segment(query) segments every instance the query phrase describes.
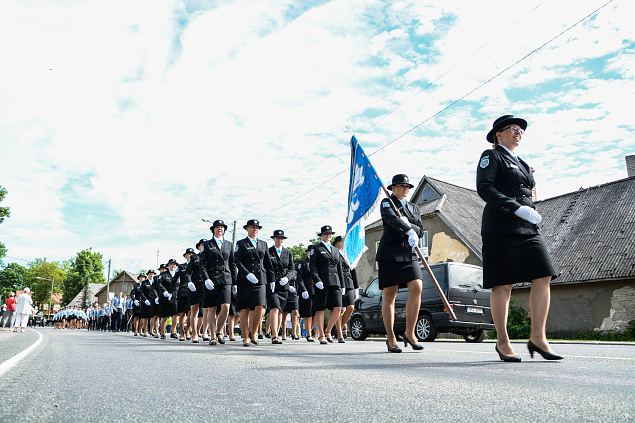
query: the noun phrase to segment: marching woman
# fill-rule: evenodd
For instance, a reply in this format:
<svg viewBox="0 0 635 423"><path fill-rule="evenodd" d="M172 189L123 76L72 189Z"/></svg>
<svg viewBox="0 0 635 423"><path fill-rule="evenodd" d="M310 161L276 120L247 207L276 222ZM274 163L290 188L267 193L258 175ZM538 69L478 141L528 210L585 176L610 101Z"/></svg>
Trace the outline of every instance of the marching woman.
<svg viewBox="0 0 635 423"><path fill-rule="evenodd" d="M345 257L342 253L342 264L344 279L344 285L342 303L342 307L344 308L344 312L340 319L340 323L342 334L346 329L346 324L353 313L355 308L354 304L358 297L358 293L357 289L359 288L357 277L355 269L351 269L350 265ZM342 236L337 236L334 241L333 244L338 250L343 251L344 245Z"/></svg>
<svg viewBox="0 0 635 423"><path fill-rule="evenodd" d="M134 336L138 336L139 332L139 323L141 307L141 300L142 302L141 293L141 283L146 279L146 275L141 274L137 276L137 282L135 282L131 291L130 296L133 302L133 326Z"/></svg>
<svg viewBox="0 0 635 423"><path fill-rule="evenodd" d="M231 301L232 287L236 284L237 270L234 258L234 245L229 241L223 239L227 226L222 220L216 220L210 229L213 233L213 237L204 244L204 249L199 256L200 273L206 288L203 301L203 305L207 319L204 325L204 332L208 326L211 332L210 345L226 344L222 333L226 322Z"/></svg>
<svg viewBox="0 0 635 423"><path fill-rule="evenodd" d="M188 249L192 254L190 255L187 263L186 272L189 276L188 287L190 291L189 296L190 311L188 328L190 332L193 343L199 343L199 309L203 299L204 287L202 277L200 272L201 268L199 264L199 255L203 248L206 239L200 239L195 247L200 252L197 255L192 249Z"/></svg>
<svg viewBox="0 0 635 423"><path fill-rule="evenodd" d="M176 275L178 264L175 259L170 259L167 264L167 271L162 273L159 279L157 277L157 292L159 300L159 315L161 318L161 326L160 331L161 335L161 339L166 339L166 328L168 318L172 317L173 324L171 326L170 338L177 338L176 332L177 298L177 294Z"/></svg>
<svg viewBox="0 0 635 423"><path fill-rule="evenodd" d="M313 278L315 288L316 316L315 316L318 327L319 338L320 344L332 343L333 341L330 335L333 328L337 324L337 330L338 342L344 343L340 327L338 323L342 305L343 272L342 265L342 259L338 249L331 245L331 238L334 233L331 227L327 225L322 227L319 234L321 242L315 246L309 262L310 268ZM326 308L331 311L326 330L327 336L325 336L324 325L324 315Z"/></svg>
<svg viewBox="0 0 635 423"><path fill-rule="evenodd" d="M162 276L167 270L166 264L161 264L159 267L159 274L150 276L149 274L147 279L151 280L152 286L155 292L155 297L153 307L151 323L151 335L155 338L159 338L160 309L159 292L158 283Z"/></svg>
<svg viewBox="0 0 635 423"><path fill-rule="evenodd" d="M314 245L309 245L306 250L307 257L300 262L297 267L296 274L297 282L300 294L298 300L299 316L303 319L306 335L307 342L314 342L314 338L312 336L313 322L313 318L316 312L315 307L315 291L313 279L309 264L311 255L314 249Z"/></svg>
<svg viewBox="0 0 635 423"><path fill-rule="evenodd" d="M300 338L299 315L298 308L299 310L297 287L297 273L296 275L296 280L289 283L289 291L286 305L283 312L280 324L282 327L282 341L286 340L286 326L287 316L290 315L291 325L291 337L294 341Z"/></svg>
<svg viewBox="0 0 635 423"><path fill-rule="evenodd" d="M406 327L403 337L405 346L409 343L415 351L424 349L416 341L414 329L419 313L421 300L422 278L420 263L414 250L423 232L419 207L415 204L405 201L409 190L414 187L409 181L407 175L399 174L392 177L392 183L386 188L392 191L390 198L386 198L381 201L380 209L383 225L383 232L379 245L376 258L378 265L379 286L383 291L382 316L387 335L386 341L388 352L398 353L402 351L397 345L393 327L394 323L395 300L399 287L408 287L408 296L406 304ZM398 218L390 202L400 210L402 216Z"/></svg>
<svg viewBox="0 0 635 423"><path fill-rule="evenodd" d="M289 250L283 247L283 243L286 237L283 230L277 229L271 237L274 241L274 245L269 248L269 255L273 267L274 277L274 282L269 284L267 291L267 305L270 310L269 317L272 333L272 344L282 344L282 341L278 338L280 328L282 313L285 310L289 293L291 288L295 292L295 288L291 285L295 281L296 273L292 255Z"/></svg>
<svg viewBox="0 0 635 423"><path fill-rule="evenodd" d="M148 278L141 280L140 295L141 298L140 303L140 314L141 336L148 337L148 319L153 318L153 309L155 304L156 294L152 285L152 279L155 274L154 270L148 270L146 274Z"/></svg>
<svg viewBox="0 0 635 423"><path fill-rule="evenodd" d="M179 333L178 337L179 341L186 341L186 333L185 329L187 322L187 316L189 312L189 298L190 290L188 286L189 282L191 281L187 272L187 263L191 255L195 253L192 248L187 248L183 256L187 262L178 265L177 272L175 277L177 288L177 313L176 322L173 323L173 326L179 325Z"/></svg>
<svg viewBox="0 0 635 423"><path fill-rule="evenodd" d="M275 283L273 271L266 241L256 239L261 228L258 220L252 219L243 227L249 235L244 239L237 241L235 250L235 259L238 270L237 285L238 305L240 309L240 323L243 340L243 346L249 346L249 337L254 345L258 345L257 338L258 328L261 324L266 303L266 290L270 283ZM250 323L250 311L254 311Z"/></svg>
<svg viewBox="0 0 635 423"><path fill-rule="evenodd" d="M546 338L546 324L550 303L550 284L556 275L538 226L542 218L536 210L532 200L532 190L535 185L533 170L515 152L527 127L526 120L510 115L504 115L495 120L486 137L487 141L494 144L493 148L483 151L477 169L477 192L486 203L482 218L483 287L492 289L490 305L497 334L496 351L503 362L520 362L521 358L514 351L507 334L507 320L512 284L532 281L529 303L531 318L531 333L527 346L532 359L535 351L548 360L561 360L561 356L554 354Z"/></svg>

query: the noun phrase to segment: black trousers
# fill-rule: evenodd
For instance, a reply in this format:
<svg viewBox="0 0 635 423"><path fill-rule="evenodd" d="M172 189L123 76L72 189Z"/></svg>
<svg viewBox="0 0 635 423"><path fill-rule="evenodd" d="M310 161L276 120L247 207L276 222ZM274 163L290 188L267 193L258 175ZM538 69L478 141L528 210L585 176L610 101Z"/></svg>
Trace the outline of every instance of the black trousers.
<svg viewBox="0 0 635 423"><path fill-rule="evenodd" d="M111 324L110 328L112 332L113 331L118 332L120 329L122 316L122 312L118 310L114 310L111 319Z"/></svg>

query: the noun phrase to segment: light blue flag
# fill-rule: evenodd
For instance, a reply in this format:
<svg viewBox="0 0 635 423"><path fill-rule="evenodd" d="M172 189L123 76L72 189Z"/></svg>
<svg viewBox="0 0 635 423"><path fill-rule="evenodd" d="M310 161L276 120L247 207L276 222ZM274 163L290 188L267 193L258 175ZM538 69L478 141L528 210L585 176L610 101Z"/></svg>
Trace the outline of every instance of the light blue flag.
<svg viewBox="0 0 635 423"><path fill-rule="evenodd" d="M352 268L355 268L361 257L366 250L365 239L364 223L376 206L381 197L381 189L383 185L376 172L355 136L351 137L351 167L349 184L347 226L344 242L344 253Z"/></svg>

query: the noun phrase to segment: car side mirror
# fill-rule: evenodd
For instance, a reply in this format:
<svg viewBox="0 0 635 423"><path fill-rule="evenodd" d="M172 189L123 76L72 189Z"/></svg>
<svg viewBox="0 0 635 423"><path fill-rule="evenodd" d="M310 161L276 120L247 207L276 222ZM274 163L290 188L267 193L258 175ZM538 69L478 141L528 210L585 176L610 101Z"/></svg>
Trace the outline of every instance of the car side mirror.
<svg viewBox="0 0 635 423"><path fill-rule="evenodd" d="M363 288L358 288L358 292L360 297L368 297L368 293L367 295L365 291Z"/></svg>

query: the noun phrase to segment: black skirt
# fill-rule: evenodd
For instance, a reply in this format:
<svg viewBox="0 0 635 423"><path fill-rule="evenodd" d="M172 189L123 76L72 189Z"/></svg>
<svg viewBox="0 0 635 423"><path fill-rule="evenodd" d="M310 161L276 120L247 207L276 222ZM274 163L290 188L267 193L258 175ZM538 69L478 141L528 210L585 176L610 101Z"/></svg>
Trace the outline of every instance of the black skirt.
<svg viewBox="0 0 635 423"><path fill-rule="evenodd" d="M214 289L210 291L206 289L205 293L203 296L203 308L216 307L220 306L222 304L230 304L231 300L231 293L232 285L215 285Z"/></svg>
<svg viewBox="0 0 635 423"><path fill-rule="evenodd" d="M239 316L240 314L240 310L238 306L238 300L236 295L232 295L231 297L231 301L229 309L229 315L232 316Z"/></svg>
<svg viewBox="0 0 635 423"><path fill-rule="evenodd" d="M173 316L177 314L177 308L176 304L168 302L161 302L158 307L160 317L165 318Z"/></svg>
<svg viewBox="0 0 635 423"><path fill-rule="evenodd" d="M299 301L298 307L299 309L300 317L304 318L308 318L314 316L316 311L315 306L314 297L310 297L306 300L300 297L298 301Z"/></svg>
<svg viewBox="0 0 635 423"><path fill-rule="evenodd" d="M238 291L237 295L238 299L238 305L240 310L247 309L254 309L258 306L266 306L266 294L264 285L260 285L248 286L244 285L242 286L238 286Z"/></svg>
<svg viewBox="0 0 635 423"><path fill-rule="evenodd" d="M190 306L195 305L201 304L203 301L204 292L203 291L205 288L202 289L197 287L196 291L192 292L193 291L190 291L189 296L189 302Z"/></svg>
<svg viewBox="0 0 635 423"><path fill-rule="evenodd" d="M287 300L286 305L283 311L287 313L290 313L299 309L298 301L298 295L289 293Z"/></svg>
<svg viewBox="0 0 635 423"><path fill-rule="evenodd" d="M342 298L342 306L345 307L349 306L354 305L355 301L355 290L353 289L349 289L348 291L347 289L345 294Z"/></svg>
<svg viewBox="0 0 635 423"><path fill-rule="evenodd" d="M189 312L189 298L184 296L180 296L177 301L177 312L178 314L187 313Z"/></svg>
<svg viewBox="0 0 635 423"><path fill-rule="evenodd" d="M287 300L287 292L271 292L270 289L267 289L267 312L273 309L277 309L283 311L286 306Z"/></svg>
<svg viewBox="0 0 635 423"><path fill-rule="evenodd" d="M337 307L342 307L342 291L339 286L335 287L328 286L325 290L327 291L326 308L331 310Z"/></svg>
<svg viewBox="0 0 635 423"><path fill-rule="evenodd" d="M318 311L322 311L326 310L327 298L327 286L322 289L315 288L315 296L313 300L316 313Z"/></svg>
<svg viewBox="0 0 635 423"><path fill-rule="evenodd" d="M557 276L550 259L544 240L540 234L534 235L482 235L483 244L482 248L483 264L483 288L491 288L497 286L526 282L530 282L535 279L550 276L555 280Z"/></svg>
<svg viewBox="0 0 635 423"><path fill-rule="evenodd" d="M422 274L419 261L413 255L413 262L378 261L378 268L379 288L382 289L394 286L399 286L401 289L407 287L407 283L413 280L422 279Z"/></svg>
<svg viewBox="0 0 635 423"><path fill-rule="evenodd" d="M139 317L144 318L149 318L153 316L153 310L152 306L146 306L145 303L141 303L144 304L140 307L139 312Z"/></svg>

